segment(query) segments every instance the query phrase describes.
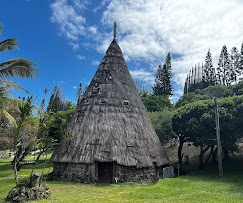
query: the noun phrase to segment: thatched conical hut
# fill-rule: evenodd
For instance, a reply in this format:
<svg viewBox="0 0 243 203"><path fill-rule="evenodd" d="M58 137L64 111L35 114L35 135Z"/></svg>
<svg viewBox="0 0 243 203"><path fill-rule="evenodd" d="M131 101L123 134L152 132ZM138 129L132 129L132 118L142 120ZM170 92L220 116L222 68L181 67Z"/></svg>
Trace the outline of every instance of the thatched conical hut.
<svg viewBox="0 0 243 203"><path fill-rule="evenodd" d="M162 171L163 167L169 164L168 158L158 138L149 118L133 81L127 67L120 48L116 41L116 33L114 30L114 38L108 49L83 97L70 123L69 128L72 137L62 142L55 151L51 159L54 163L54 176L63 178L69 180L75 180L81 182L113 182L116 176L121 181L139 182L142 181L157 181L162 175Z"/></svg>

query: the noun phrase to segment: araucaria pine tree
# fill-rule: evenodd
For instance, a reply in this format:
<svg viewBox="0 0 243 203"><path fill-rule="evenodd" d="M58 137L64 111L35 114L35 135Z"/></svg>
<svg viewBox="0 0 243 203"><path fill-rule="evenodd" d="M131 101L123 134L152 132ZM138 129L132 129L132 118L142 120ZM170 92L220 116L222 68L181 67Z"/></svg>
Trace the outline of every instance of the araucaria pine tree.
<svg viewBox="0 0 243 203"><path fill-rule="evenodd" d="M239 60L239 67L238 65L239 69L243 70L243 44L242 42L241 49Z"/></svg>
<svg viewBox="0 0 243 203"><path fill-rule="evenodd" d="M218 74L217 83L229 86L231 82L231 67L230 58L227 49L228 48L224 45L222 49L219 57L219 61L217 70Z"/></svg>
<svg viewBox="0 0 243 203"><path fill-rule="evenodd" d="M163 68L159 65L156 76L155 80L155 84L153 88L154 94L156 95L160 95L168 97L172 95L172 86L171 79L172 75L171 64L171 59L170 54L169 52L166 58L165 65L164 63Z"/></svg>
<svg viewBox="0 0 243 203"><path fill-rule="evenodd" d="M52 108L54 100L57 90L57 84L54 88L53 93L52 93L48 104L46 112L47 111L48 113L52 112Z"/></svg>
<svg viewBox="0 0 243 203"><path fill-rule="evenodd" d="M57 85L56 85L50 98L47 108L47 113L52 112L56 113L58 111L64 111L66 107L66 99L64 95L63 89L60 86L57 90Z"/></svg>
<svg viewBox="0 0 243 203"><path fill-rule="evenodd" d="M237 81L237 75L241 74L240 73L239 66L239 59L240 55L238 49L235 47L234 46L231 50L230 58L231 60L231 67L230 78L232 82Z"/></svg>
<svg viewBox="0 0 243 203"><path fill-rule="evenodd" d="M205 63L203 71L204 71L203 74L203 80L207 86L210 85L215 85L216 81L216 77L215 70L213 66L212 60L212 56L210 50L211 49L209 49L206 56Z"/></svg>
<svg viewBox="0 0 243 203"><path fill-rule="evenodd" d="M172 73L171 60L170 52L169 52L166 58L166 63L165 61L166 67L166 76L165 74L166 78L166 94L167 96L171 96L173 95L172 92L172 80L171 82L172 77Z"/></svg>
<svg viewBox="0 0 243 203"><path fill-rule="evenodd" d="M155 84L153 88L153 91L155 95L162 95L163 93L162 88L164 83L163 79L163 75L164 75L161 65L162 64L160 64L157 70L156 76L155 79Z"/></svg>

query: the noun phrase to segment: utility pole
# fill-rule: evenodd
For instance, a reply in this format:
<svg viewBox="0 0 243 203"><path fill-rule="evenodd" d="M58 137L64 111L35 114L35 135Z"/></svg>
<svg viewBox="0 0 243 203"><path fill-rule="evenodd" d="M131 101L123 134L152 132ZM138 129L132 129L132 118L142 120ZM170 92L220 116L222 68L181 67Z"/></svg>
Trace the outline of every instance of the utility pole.
<svg viewBox="0 0 243 203"><path fill-rule="evenodd" d="M217 143L217 147L218 163L219 173L219 177L223 177L223 173L222 160L222 152L221 148L220 133L219 119L218 110L218 105L216 96L214 96L215 109L215 113L216 129L216 133Z"/></svg>

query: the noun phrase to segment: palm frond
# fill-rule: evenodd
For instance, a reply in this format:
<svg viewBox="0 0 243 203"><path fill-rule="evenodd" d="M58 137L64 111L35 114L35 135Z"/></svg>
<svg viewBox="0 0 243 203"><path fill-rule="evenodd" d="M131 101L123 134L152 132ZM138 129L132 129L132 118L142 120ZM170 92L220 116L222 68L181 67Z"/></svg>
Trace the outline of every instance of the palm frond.
<svg viewBox="0 0 243 203"><path fill-rule="evenodd" d="M0 43L0 52L7 50L8 50L12 51L18 44L17 39L11 38L5 40L1 42Z"/></svg>
<svg viewBox="0 0 243 203"><path fill-rule="evenodd" d="M10 124L16 126L16 120L5 110L2 111L3 114L8 120Z"/></svg>
<svg viewBox="0 0 243 203"><path fill-rule="evenodd" d="M36 114L40 115L41 113L41 112L38 107L34 106L35 105L32 105L32 109Z"/></svg>
<svg viewBox="0 0 243 203"><path fill-rule="evenodd" d="M0 78L4 79L12 77L29 78L34 78L37 74L38 76L38 70L33 62L30 61L30 60L18 57L13 59L12 59L2 63L0 63Z"/></svg>
<svg viewBox="0 0 243 203"><path fill-rule="evenodd" d="M16 83L12 81L0 80L0 89L1 94L6 95L11 94L11 93L13 89L23 91L29 94L30 94L29 92L22 87Z"/></svg>
<svg viewBox="0 0 243 203"><path fill-rule="evenodd" d="M18 112L18 109L17 108L20 103L24 103L25 102L19 99L4 97L0 97L0 110L1 112L4 108L7 111L12 110L10 111Z"/></svg>

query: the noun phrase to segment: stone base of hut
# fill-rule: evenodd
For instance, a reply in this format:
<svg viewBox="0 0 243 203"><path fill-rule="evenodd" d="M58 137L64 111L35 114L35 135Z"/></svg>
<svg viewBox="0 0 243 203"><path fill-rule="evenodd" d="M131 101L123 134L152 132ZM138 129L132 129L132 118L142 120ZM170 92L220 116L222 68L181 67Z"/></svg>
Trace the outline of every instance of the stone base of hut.
<svg viewBox="0 0 243 203"><path fill-rule="evenodd" d="M72 181L83 183L95 183L100 182L99 173L99 162L90 164L74 163L54 163L53 175L52 178L61 180ZM157 166L151 167L141 168L139 169L135 167L130 167L117 164L113 163L112 173L110 183L114 183L117 176L119 182L155 182L163 177L163 167L155 167Z"/></svg>

